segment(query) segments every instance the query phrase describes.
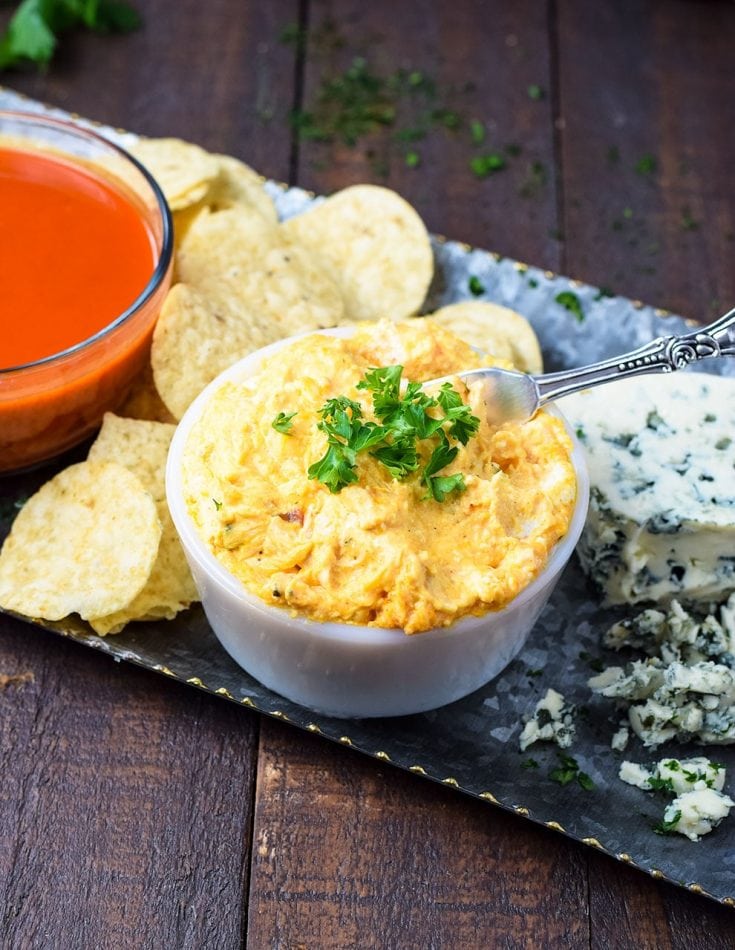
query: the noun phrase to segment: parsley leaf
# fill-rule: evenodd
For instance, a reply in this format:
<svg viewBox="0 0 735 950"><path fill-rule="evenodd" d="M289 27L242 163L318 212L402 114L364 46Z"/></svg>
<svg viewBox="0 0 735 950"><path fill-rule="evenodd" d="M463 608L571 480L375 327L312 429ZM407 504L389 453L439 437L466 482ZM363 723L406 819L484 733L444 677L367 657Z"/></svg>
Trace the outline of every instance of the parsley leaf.
<svg viewBox="0 0 735 950"><path fill-rule="evenodd" d="M50 62L57 46L59 35L75 26L83 26L98 33L128 32L140 27L141 20L137 11L123 0L22 0L12 17L5 32L0 38L0 69L6 69L20 64L32 62L42 67Z"/></svg>
<svg viewBox="0 0 735 950"><path fill-rule="evenodd" d="M280 411L271 423L273 429L283 434L288 434L293 426L293 419L298 412L286 413Z"/></svg>
<svg viewBox="0 0 735 950"><path fill-rule="evenodd" d="M440 443L434 449L427 463L422 476L422 480L426 483L427 479L451 463L459 452L458 447L454 446L450 446L446 435L442 430Z"/></svg>
<svg viewBox="0 0 735 950"><path fill-rule="evenodd" d="M432 498L438 502L443 502L448 494L454 492L461 493L466 489L463 473L457 473L449 476L432 476L425 479L428 486L428 491L424 498L426 500Z"/></svg>
<svg viewBox="0 0 735 950"><path fill-rule="evenodd" d="M309 466L307 473L309 478L318 480L327 486L332 494L336 494L344 487L358 480L353 452L346 447L338 443L330 442L325 454L321 459Z"/></svg>
<svg viewBox="0 0 735 950"><path fill-rule="evenodd" d="M463 402L460 395L453 388L451 384L447 382L442 385L437 401L445 414L445 419L450 422L449 433L465 446L468 442L470 437L477 432L480 424L479 418L473 415L470 407Z"/></svg>
<svg viewBox="0 0 735 950"><path fill-rule="evenodd" d="M665 835L675 832L677 826L681 818L682 814L678 809L670 820L663 819L659 824L655 825L653 829L656 834Z"/></svg>

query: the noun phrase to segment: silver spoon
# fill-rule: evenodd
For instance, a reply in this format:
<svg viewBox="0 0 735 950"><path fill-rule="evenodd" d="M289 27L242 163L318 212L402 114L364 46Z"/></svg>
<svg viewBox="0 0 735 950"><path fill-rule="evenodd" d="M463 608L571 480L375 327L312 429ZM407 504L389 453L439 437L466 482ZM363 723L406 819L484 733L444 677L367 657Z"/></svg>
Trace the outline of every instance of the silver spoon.
<svg viewBox="0 0 735 950"><path fill-rule="evenodd" d="M573 392L637 375L653 373L670 373L700 360L720 356L735 356L735 308L713 323L686 334L660 337L631 352L604 361L573 369L541 375L532 375L496 368L476 369L433 380L423 385L431 388L458 377L468 384L481 384L488 420L493 424L528 420L543 406Z"/></svg>

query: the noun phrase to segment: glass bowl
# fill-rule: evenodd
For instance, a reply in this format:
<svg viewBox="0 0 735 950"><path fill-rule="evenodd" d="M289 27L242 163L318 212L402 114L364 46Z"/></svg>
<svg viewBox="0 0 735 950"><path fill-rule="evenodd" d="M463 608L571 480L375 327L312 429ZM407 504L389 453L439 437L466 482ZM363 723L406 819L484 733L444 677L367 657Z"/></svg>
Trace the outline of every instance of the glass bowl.
<svg viewBox="0 0 735 950"><path fill-rule="evenodd" d="M166 478L168 506L180 537L210 625L226 650L240 666L270 689L317 712L334 717L371 717L408 715L436 708L464 697L494 678L520 651L573 552L585 522L589 497L589 481L584 455L569 426L565 424L573 443L572 460L577 478L577 499L568 532L555 546L543 571L503 609L409 636L400 630L341 623L321 623L291 614L288 610L267 604L251 593L218 561L201 538L185 504L181 461L190 433L212 395L223 383L240 381L257 372L261 360L291 342L286 339L250 355L221 374L193 402L178 425L170 448ZM353 327L318 332L339 335L354 333ZM552 407L551 412L563 420L562 414Z"/></svg>
<svg viewBox="0 0 735 950"><path fill-rule="evenodd" d="M128 393L133 379L146 363L153 329L170 282L173 242L171 215L160 187L141 164L121 148L96 133L74 123L37 114L0 110L0 145L79 165L94 174L134 205L148 229L154 250L152 271L145 287L128 307L93 335L63 350L24 364L0 368L0 473L14 472L35 466L58 455L88 437L99 424L104 413L119 406ZM22 315L8 314L5 319L20 319Z"/></svg>

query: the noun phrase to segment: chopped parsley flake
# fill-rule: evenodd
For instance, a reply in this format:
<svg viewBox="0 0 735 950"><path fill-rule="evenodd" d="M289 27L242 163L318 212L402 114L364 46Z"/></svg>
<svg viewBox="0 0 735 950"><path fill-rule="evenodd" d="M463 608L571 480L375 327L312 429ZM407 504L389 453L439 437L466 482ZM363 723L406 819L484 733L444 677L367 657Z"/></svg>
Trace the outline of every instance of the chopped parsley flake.
<svg viewBox="0 0 735 950"><path fill-rule="evenodd" d="M651 175L655 173L657 169L657 162L656 157L650 154L643 155L636 164L635 169L640 175Z"/></svg>
<svg viewBox="0 0 735 950"><path fill-rule="evenodd" d="M479 155L472 158L469 163L471 171L479 178L485 178L504 169L506 166L505 158L498 152L492 152L484 155Z"/></svg>
<svg viewBox="0 0 735 950"><path fill-rule="evenodd" d="M659 824L655 825L653 829L656 834L665 835L675 832L682 815L681 810L677 810L670 820L663 819Z"/></svg>
<svg viewBox="0 0 735 950"><path fill-rule="evenodd" d="M486 288L485 287L477 276L473 275L469 277L468 286L471 293L475 296L479 296L485 293Z"/></svg>
<svg viewBox="0 0 735 950"><path fill-rule="evenodd" d="M585 316L580 299L576 294L570 291L562 291L554 298L557 303L574 315L578 322L584 322Z"/></svg>
<svg viewBox="0 0 735 950"><path fill-rule="evenodd" d="M529 770L530 769L536 769L540 767L538 761L531 757L529 758L523 761L520 765L521 768Z"/></svg>
<svg viewBox="0 0 735 950"><path fill-rule="evenodd" d="M293 419L297 413L295 412L289 413L279 412L271 424L273 429L283 434L288 434L293 426Z"/></svg>
<svg viewBox="0 0 735 950"><path fill-rule="evenodd" d="M688 208L684 208L681 213L680 226L682 231L693 231L699 229L699 223L692 215Z"/></svg>
<svg viewBox="0 0 735 950"><path fill-rule="evenodd" d="M545 94L541 86L537 84L530 84L527 88L529 98L535 101L538 101L544 98Z"/></svg>
<svg viewBox="0 0 735 950"><path fill-rule="evenodd" d="M486 131L484 124L480 121L476 119L473 119L470 124L470 134L473 143L477 145L484 143Z"/></svg>
<svg viewBox="0 0 735 950"><path fill-rule="evenodd" d="M586 791L590 791L595 787L594 782L588 774L580 770L579 766L574 758L563 753L559 753L560 765L556 768L550 771L549 776L552 780L563 786L565 786L576 780L580 787Z"/></svg>
<svg viewBox="0 0 735 950"><path fill-rule="evenodd" d="M405 163L407 167L412 168L417 168L420 164L420 154L416 151L410 151L406 153L405 159Z"/></svg>
<svg viewBox="0 0 735 950"><path fill-rule="evenodd" d="M212 501L214 505L216 510L219 511L222 507L222 502L212 497Z"/></svg>

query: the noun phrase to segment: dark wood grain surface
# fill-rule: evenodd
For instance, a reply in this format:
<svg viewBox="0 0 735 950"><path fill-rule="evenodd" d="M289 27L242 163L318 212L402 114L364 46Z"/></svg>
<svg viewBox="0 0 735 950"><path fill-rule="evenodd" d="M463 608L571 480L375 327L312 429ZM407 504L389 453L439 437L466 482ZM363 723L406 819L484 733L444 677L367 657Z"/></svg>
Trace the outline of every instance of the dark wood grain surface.
<svg viewBox="0 0 735 950"><path fill-rule="evenodd" d="M182 136L242 157L268 176L327 192L357 180L386 181L414 203L431 229L703 319L735 300L735 190L731 179L735 149L735 5L729 2L548 0L421 2L286 0L139 0L144 29L125 37L70 36L47 74L19 72L1 77L10 87L75 112L146 134ZM12 948L475 947L713 948L735 946L735 918L730 910L633 870L515 817L290 729L3 618L0 622L0 674L32 673L32 679L0 690L0 946ZM355 147L299 140L291 131L289 113L314 101L325 79L347 68L361 56L377 74L403 69L433 78L465 122L459 130L437 129L415 146L421 162L408 168L405 146L379 134ZM506 156L506 168L480 181L467 167L471 155L498 150ZM466 132L471 118L484 123L486 141L474 147Z"/></svg>

